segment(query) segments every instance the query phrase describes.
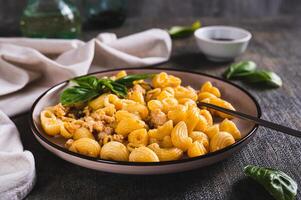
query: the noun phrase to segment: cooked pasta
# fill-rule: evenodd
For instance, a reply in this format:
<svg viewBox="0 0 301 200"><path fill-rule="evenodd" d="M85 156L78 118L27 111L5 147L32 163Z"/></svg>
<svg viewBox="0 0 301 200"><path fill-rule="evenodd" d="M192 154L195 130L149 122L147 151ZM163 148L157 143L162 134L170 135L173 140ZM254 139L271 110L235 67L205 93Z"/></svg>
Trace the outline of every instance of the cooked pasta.
<svg viewBox="0 0 301 200"><path fill-rule="evenodd" d="M162 140L165 136L169 136L170 135L172 130L173 130L173 124L172 120L170 120L166 122L161 126L160 126L156 129L154 131L150 130L149 133L149 137L155 138L159 140Z"/></svg>
<svg viewBox="0 0 301 200"><path fill-rule="evenodd" d="M188 131L186 123L184 121L180 121L173 129L171 135L171 139L174 146L183 150L185 152L192 143L192 139L188 136Z"/></svg>
<svg viewBox="0 0 301 200"><path fill-rule="evenodd" d="M219 126L220 125L216 124L214 125L213 125L207 128L204 132L206 133L210 140L212 139L215 134L219 133L220 129L219 131Z"/></svg>
<svg viewBox="0 0 301 200"><path fill-rule="evenodd" d="M208 150L209 152L209 138L205 133L198 131L194 131L188 136L192 138L193 142L197 141L203 144L207 151Z"/></svg>
<svg viewBox="0 0 301 200"><path fill-rule="evenodd" d="M188 131L188 133L190 133L194 130L195 130L196 127L200 121L200 117L201 117L199 113L199 109L198 108L193 106L194 107L190 107L187 112L187 117L185 121Z"/></svg>
<svg viewBox="0 0 301 200"><path fill-rule="evenodd" d="M128 141L131 143L139 145L140 144L146 146L148 143L148 134L146 129L144 128L142 129L138 129L131 132L128 136Z"/></svg>
<svg viewBox="0 0 301 200"><path fill-rule="evenodd" d="M73 135L73 139L76 140L80 139L81 138L89 138L94 140L95 139L93 135L88 129L84 127L79 127L81 128L76 129L75 133Z"/></svg>
<svg viewBox="0 0 301 200"><path fill-rule="evenodd" d="M235 139L234 138L230 133L226 132L220 132L216 134L215 134L211 140L210 145L210 151L213 152L224 148L235 143Z"/></svg>
<svg viewBox="0 0 301 200"><path fill-rule="evenodd" d="M98 157L100 152L101 148L99 144L99 143L92 139L88 138L81 138L77 140L72 142L70 145L69 150L73 152L78 153L89 156L94 157Z"/></svg>
<svg viewBox="0 0 301 200"><path fill-rule="evenodd" d="M160 140L160 146L163 148L169 148L173 147L172 140L171 141L171 136L165 136L162 140L161 142Z"/></svg>
<svg viewBox="0 0 301 200"><path fill-rule="evenodd" d="M65 145L70 151L92 157L97 157L108 160L136 162L149 162L170 161L205 155L210 152L214 152L233 144L237 140L241 139L241 132L232 120L232 116L210 109L200 108L196 104L201 101L235 110L230 103L222 98L221 91L209 81L205 82L198 91L188 85L181 85L182 80L175 76L162 72L153 76L150 82L139 79L133 81L123 86L119 80L127 80L133 78L125 71L121 71L111 77L106 77L106 80L115 81L118 90L105 90L96 97L81 103L68 105L58 104L44 109L40 115L41 125L47 135L55 137L61 137L65 139ZM126 86L126 95L120 96L117 92Z"/></svg>
<svg viewBox="0 0 301 200"><path fill-rule="evenodd" d="M128 161L129 157L129 152L125 145L119 142L113 141L112 141L103 145L102 149L101 150L100 157L103 159L121 161Z"/></svg>
<svg viewBox="0 0 301 200"><path fill-rule="evenodd" d="M195 157L203 155L207 153L207 151L203 144L201 142L197 141L195 141L195 143L194 141L192 145L190 145L190 147L188 149L187 153L188 157Z"/></svg>
<svg viewBox="0 0 301 200"><path fill-rule="evenodd" d="M41 124L45 132L49 135L54 136L58 134L60 134L61 124L59 120L57 118L54 113L53 113L49 110L45 110L43 111L42 111L40 116Z"/></svg>
<svg viewBox="0 0 301 200"><path fill-rule="evenodd" d="M131 132L138 129L145 128L146 125L144 121L133 118L129 118L127 119L123 119L119 122L118 123L115 129L115 131L116 133L121 135L126 136Z"/></svg>
<svg viewBox="0 0 301 200"><path fill-rule="evenodd" d="M231 121L226 118L227 119L225 119L221 122L219 126L220 126L220 131L224 131L230 133L234 138L235 139L237 140L241 138L241 134L239 130L236 126L234 122Z"/></svg>
<svg viewBox="0 0 301 200"><path fill-rule="evenodd" d="M233 110L235 110L235 108L228 102L222 99L215 97L213 98L207 98L202 100L202 102L208 103L218 106L228 109ZM232 116L219 111L212 111L211 109L211 112L217 115L222 118L231 118L229 119L233 118Z"/></svg>
<svg viewBox="0 0 301 200"><path fill-rule="evenodd" d="M200 90L200 93L204 92L208 92L216 97L219 97L217 98L221 97L221 96L220 92L218 88L213 86L211 82L207 81L208 82L205 82L202 86Z"/></svg>
<svg viewBox="0 0 301 200"><path fill-rule="evenodd" d="M170 110L167 115L168 119L172 120L174 124L176 124L181 121L184 121L186 119L187 115L187 110L188 110L187 106L183 105L178 105L174 107L172 107L174 108Z"/></svg>
<svg viewBox="0 0 301 200"><path fill-rule="evenodd" d="M60 134L65 138L69 138L73 137L73 133L72 132L68 130L68 127L72 126L70 124L70 122L63 122L60 127Z"/></svg>
<svg viewBox="0 0 301 200"><path fill-rule="evenodd" d="M130 153L129 157L129 161L134 162L159 162L159 159L155 152L153 151L149 148L142 146L135 149Z"/></svg>
<svg viewBox="0 0 301 200"><path fill-rule="evenodd" d="M159 144L155 143L151 144L147 147L149 148L155 152L158 157L160 161L165 161L178 160L182 157L183 153L184 152L180 149L175 147L169 148L160 148Z"/></svg>

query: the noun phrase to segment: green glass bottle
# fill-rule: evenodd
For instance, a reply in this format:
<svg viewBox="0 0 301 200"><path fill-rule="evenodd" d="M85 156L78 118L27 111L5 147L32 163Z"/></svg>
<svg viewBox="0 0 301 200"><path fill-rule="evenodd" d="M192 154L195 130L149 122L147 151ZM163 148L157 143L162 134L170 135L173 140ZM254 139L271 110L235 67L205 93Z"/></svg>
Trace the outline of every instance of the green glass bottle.
<svg viewBox="0 0 301 200"><path fill-rule="evenodd" d="M110 28L119 26L123 24L126 18L127 10L127 0L85 0L84 3L84 7L87 20L85 25L89 28Z"/></svg>
<svg viewBox="0 0 301 200"><path fill-rule="evenodd" d="M67 39L76 38L80 35L81 31L81 21L80 14L76 6L72 4L69 0L28 0L27 6L24 10L21 19L20 24L20 28L22 33L24 37L45 38L65 38Z"/></svg>

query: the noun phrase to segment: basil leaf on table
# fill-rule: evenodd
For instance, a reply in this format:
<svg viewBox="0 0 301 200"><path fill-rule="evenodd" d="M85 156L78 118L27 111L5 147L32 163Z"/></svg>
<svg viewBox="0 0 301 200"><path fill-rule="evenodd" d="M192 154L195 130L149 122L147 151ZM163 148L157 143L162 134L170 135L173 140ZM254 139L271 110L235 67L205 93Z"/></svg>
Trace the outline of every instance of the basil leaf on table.
<svg viewBox="0 0 301 200"><path fill-rule="evenodd" d="M244 61L236 63L235 63L230 66L225 72L224 75L227 79L238 78L243 77L249 75L255 71L256 67L256 63L255 63L251 61Z"/></svg>
<svg viewBox="0 0 301 200"><path fill-rule="evenodd" d="M95 90L87 88L77 86L73 86L75 87L68 88L63 91L60 96L60 102L64 105L70 105L78 103L85 102L99 95L99 92Z"/></svg>
<svg viewBox="0 0 301 200"><path fill-rule="evenodd" d="M298 187L296 182L293 179L283 172L278 170L250 165L249 165L244 168L244 173L249 177L250 177L259 183L277 200L294 200L296 196Z"/></svg>
<svg viewBox="0 0 301 200"><path fill-rule="evenodd" d="M251 61L244 61L236 63L235 63L230 66L224 73L223 75L228 79L238 79L251 83L257 83L262 85L260 86L281 87L282 85L282 81L280 77L275 73L271 71L263 70L256 70L256 63L255 63Z"/></svg>
<svg viewBox="0 0 301 200"><path fill-rule="evenodd" d="M188 36L192 34L196 30L201 27L201 25L200 21L198 21L194 22L191 26L175 26L171 27L168 31L169 35L173 38L178 38Z"/></svg>
<svg viewBox="0 0 301 200"><path fill-rule="evenodd" d="M246 76L246 81L252 83L262 83L268 86L275 87L281 87L282 85L282 81L280 77L275 73L271 71L262 70L258 70Z"/></svg>

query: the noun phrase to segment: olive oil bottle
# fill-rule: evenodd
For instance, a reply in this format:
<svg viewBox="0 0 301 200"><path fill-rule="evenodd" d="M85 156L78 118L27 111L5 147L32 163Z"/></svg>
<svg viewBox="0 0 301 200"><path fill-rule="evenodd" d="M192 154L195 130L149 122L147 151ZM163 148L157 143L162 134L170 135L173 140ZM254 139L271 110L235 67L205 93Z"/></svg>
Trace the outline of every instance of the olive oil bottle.
<svg viewBox="0 0 301 200"><path fill-rule="evenodd" d="M20 28L22 33L24 37L43 38L65 38L67 39L76 38L80 35L81 31L81 21L80 14L77 8L68 0L28 0L27 6L24 10L21 19L20 24Z"/></svg>

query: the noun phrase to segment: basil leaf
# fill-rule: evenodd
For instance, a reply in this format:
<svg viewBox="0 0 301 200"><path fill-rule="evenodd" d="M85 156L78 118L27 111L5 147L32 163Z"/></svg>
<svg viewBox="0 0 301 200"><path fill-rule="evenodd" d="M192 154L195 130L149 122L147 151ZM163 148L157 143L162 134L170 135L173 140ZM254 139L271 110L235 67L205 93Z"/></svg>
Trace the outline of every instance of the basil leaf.
<svg viewBox="0 0 301 200"><path fill-rule="evenodd" d="M278 170L267 168L250 165L249 165L244 168L244 173L259 183L277 200L294 200L296 196L298 187L297 184L293 179L283 172Z"/></svg>
<svg viewBox="0 0 301 200"><path fill-rule="evenodd" d="M271 71L259 70L258 70L246 76L246 81L250 82L251 83L262 83L268 86L275 87L281 87L282 85L282 81L280 77L275 73Z"/></svg>
<svg viewBox="0 0 301 200"><path fill-rule="evenodd" d="M116 95L117 94L118 96L125 97L126 97L128 92L127 88L125 88L127 87L123 85L116 82L113 82L111 83L114 89Z"/></svg>
<svg viewBox="0 0 301 200"><path fill-rule="evenodd" d="M256 63L255 63L251 61L244 61L236 63L235 63L230 66L224 73L224 75L227 79L236 78L240 78L249 75L255 71L256 67Z"/></svg>
<svg viewBox="0 0 301 200"><path fill-rule="evenodd" d="M124 97L127 95L127 89L124 85L117 83L112 80L108 79L99 79L99 84L101 84L110 91L111 91L115 94L119 96Z"/></svg>
<svg viewBox="0 0 301 200"><path fill-rule="evenodd" d="M156 75L154 74L132 74L134 75L129 75L116 80L115 82L121 84L128 86L132 86L133 85L133 81L142 80L146 79L151 78Z"/></svg>
<svg viewBox="0 0 301 200"><path fill-rule="evenodd" d="M241 79L250 83L259 83L263 84L263 86L277 87L281 87L282 85L282 81L280 77L275 73L271 71L261 70L256 70L256 65L254 62L250 61L243 61L241 62L232 64L224 73L223 75L228 79L232 79L236 78L237 79Z"/></svg>
<svg viewBox="0 0 301 200"><path fill-rule="evenodd" d="M168 31L169 35L173 38L178 38L188 36L192 34L196 30L201 27L201 25L200 21L198 21L194 22L191 26L175 26L171 27Z"/></svg>
<svg viewBox="0 0 301 200"><path fill-rule="evenodd" d="M60 102L64 105L70 105L85 102L95 97L107 92L111 92L121 97L126 97L128 91L126 86L132 86L134 81L149 78L154 76L154 74L137 74L133 75L126 76L115 81L107 78L99 79L93 76L86 76L73 79L72 81L78 85L70 88L65 89L62 93L60 97Z"/></svg>
<svg viewBox="0 0 301 200"><path fill-rule="evenodd" d="M84 88L92 89L97 90L98 88L98 78L93 76L83 76L85 77L81 77L71 80L71 81L75 82L75 83Z"/></svg>
<svg viewBox="0 0 301 200"><path fill-rule="evenodd" d="M78 103L85 102L99 95L99 94L97 91L87 88L77 86L73 86L75 87L68 88L63 91L60 96L60 102L64 105L70 105Z"/></svg>

